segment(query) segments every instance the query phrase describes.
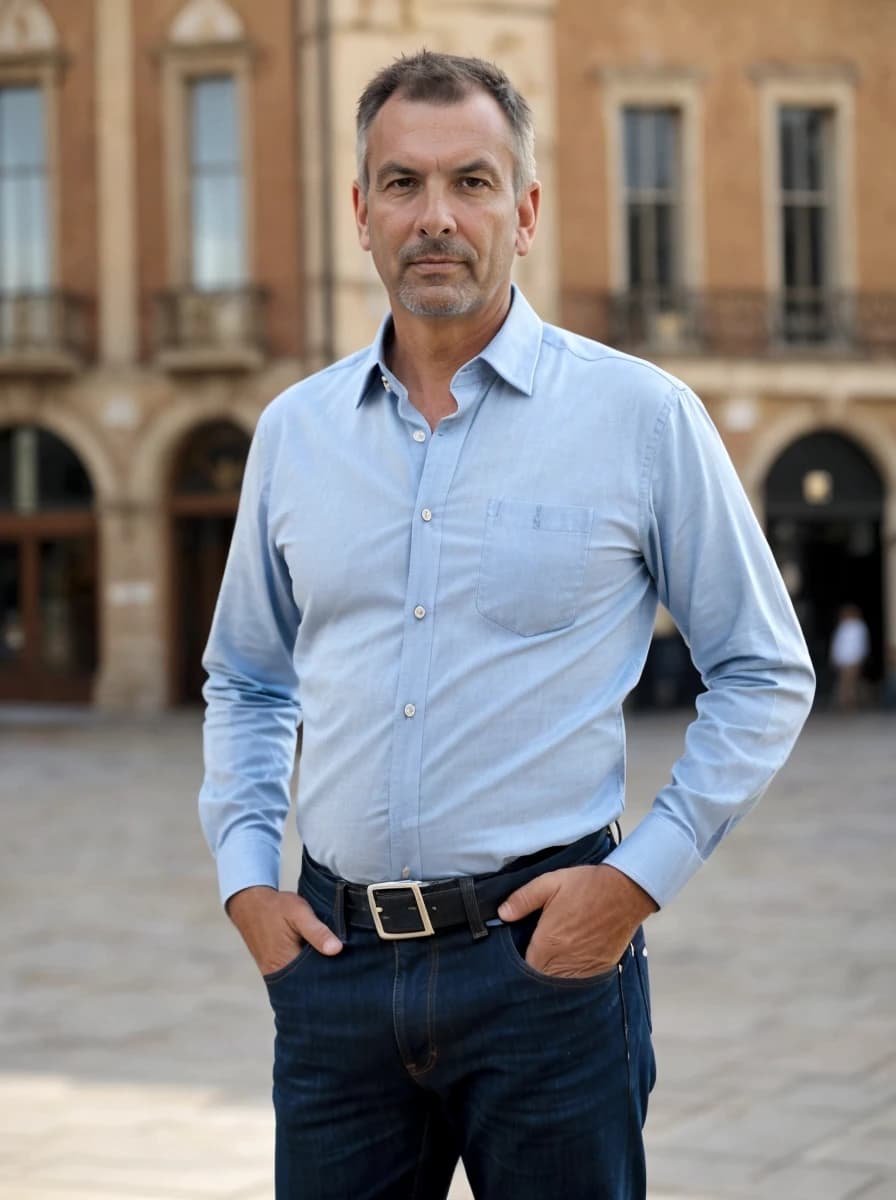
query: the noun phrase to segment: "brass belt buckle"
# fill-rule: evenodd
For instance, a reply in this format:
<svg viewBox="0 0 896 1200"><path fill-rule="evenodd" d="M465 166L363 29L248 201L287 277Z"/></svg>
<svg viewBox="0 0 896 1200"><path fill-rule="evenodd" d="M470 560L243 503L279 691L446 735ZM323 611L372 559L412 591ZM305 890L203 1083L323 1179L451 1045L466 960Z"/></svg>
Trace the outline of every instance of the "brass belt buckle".
<svg viewBox="0 0 896 1200"><path fill-rule="evenodd" d="M399 940L429 936L435 932L422 895L420 884L414 881L397 881L368 885L367 890L368 902L378 936L384 940ZM399 933L390 932L384 929L380 915L381 910L377 903L377 891L402 889L412 892L421 921L421 930Z"/></svg>

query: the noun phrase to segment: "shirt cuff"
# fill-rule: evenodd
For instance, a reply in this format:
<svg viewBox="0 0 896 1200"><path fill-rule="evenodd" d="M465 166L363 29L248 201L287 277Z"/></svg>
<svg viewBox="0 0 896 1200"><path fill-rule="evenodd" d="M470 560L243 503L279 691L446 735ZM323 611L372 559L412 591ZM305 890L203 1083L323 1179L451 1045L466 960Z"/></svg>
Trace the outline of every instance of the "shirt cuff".
<svg viewBox="0 0 896 1200"><path fill-rule="evenodd" d="M621 842L604 861L628 876L650 895L662 909L699 868L703 862L692 840L666 816L654 810L648 813L638 825Z"/></svg>
<svg viewBox="0 0 896 1200"><path fill-rule="evenodd" d="M215 855L217 868L220 898L223 905L237 892L253 886L267 886L279 890L280 847L263 839L242 837L233 833L217 850Z"/></svg>

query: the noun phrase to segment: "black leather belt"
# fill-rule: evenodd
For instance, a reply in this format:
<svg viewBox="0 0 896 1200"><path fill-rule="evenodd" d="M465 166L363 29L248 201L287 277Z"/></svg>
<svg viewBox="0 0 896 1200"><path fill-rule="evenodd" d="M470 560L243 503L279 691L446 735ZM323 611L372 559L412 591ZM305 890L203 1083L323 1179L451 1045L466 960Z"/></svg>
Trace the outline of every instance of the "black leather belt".
<svg viewBox="0 0 896 1200"><path fill-rule="evenodd" d="M503 900L529 880L545 872L574 864L591 850L605 841L609 850L619 837L609 826L568 846L556 847L516 860L501 872L429 882L401 881L364 885L337 881L315 863L308 874L327 877L341 892L345 922L350 926L375 930L383 940L428 937L440 931L467 925L475 938L487 936L486 922L494 919Z"/></svg>
<svg viewBox="0 0 896 1200"><path fill-rule="evenodd" d="M466 885L471 885L479 918L483 923L496 917L498 906L512 889L502 886L499 894L487 898L473 877L426 884L401 881L367 886L348 885L345 890L345 910L348 923L361 928L375 929L381 938L391 940L429 936L439 931L471 923L470 900Z"/></svg>

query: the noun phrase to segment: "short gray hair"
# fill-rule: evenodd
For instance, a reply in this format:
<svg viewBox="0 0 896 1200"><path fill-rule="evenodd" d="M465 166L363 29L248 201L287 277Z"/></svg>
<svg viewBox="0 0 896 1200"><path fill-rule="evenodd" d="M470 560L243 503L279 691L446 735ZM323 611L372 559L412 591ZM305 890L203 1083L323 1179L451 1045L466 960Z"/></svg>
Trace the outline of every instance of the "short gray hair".
<svg viewBox="0 0 896 1200"><path fill-rule="evenodd" d="M388 99L397 94L406 100L445 105L463 102L474 90L483 90L495 100L506 117L511 131L514 157L514 188L517 196L535 180L534 129L531 109L524 97L516 90L505 73L495 65L479 58L458 56L424 50L410 56L402 56L383 69L370 81L359 99L357 110L357 179L362 192L365 196L370 185L367 160L369 131L374 118Z"/></svg>

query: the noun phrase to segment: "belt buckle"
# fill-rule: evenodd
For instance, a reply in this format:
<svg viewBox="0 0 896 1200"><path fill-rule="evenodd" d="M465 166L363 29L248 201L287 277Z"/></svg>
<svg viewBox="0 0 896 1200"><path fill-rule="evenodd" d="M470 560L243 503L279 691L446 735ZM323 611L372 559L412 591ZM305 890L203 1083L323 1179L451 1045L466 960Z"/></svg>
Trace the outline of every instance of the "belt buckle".
<svg viewBox="0 0 896 1200"><path fill-rule="evenodd" d="M420 884L414 881L396 881L369 885L367 889L368 902L378 936L384 940L400 940L430 936L435 932L423 898ZM389 932L383 927L376 895L377 891L402 889L412 892L421 921L421 930L399 933Z"/></svg>

